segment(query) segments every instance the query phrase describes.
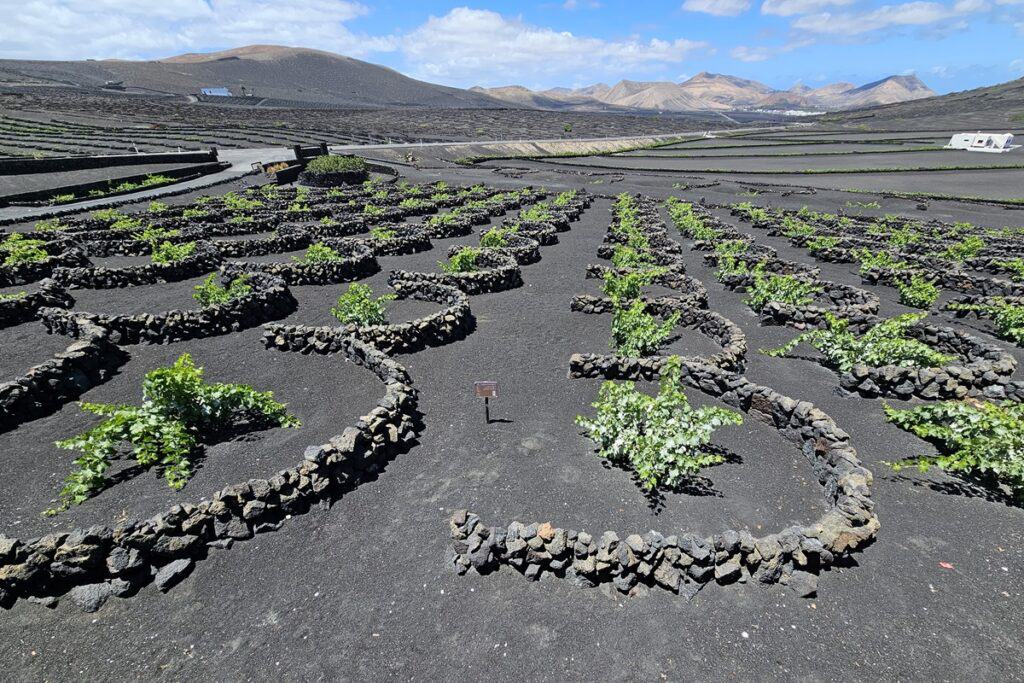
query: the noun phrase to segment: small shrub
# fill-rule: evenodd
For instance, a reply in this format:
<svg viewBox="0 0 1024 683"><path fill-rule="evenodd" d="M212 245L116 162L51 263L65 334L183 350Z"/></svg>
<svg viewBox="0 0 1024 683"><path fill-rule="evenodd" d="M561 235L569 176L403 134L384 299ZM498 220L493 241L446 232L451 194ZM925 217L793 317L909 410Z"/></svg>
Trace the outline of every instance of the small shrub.
<svg viewBox="0 0 1024 683"><path fill-rule="evenodd" d="M330 155L322 155L316 157L308 162L304 171L313 175L321 175L331 173L360 173L365 174L367 170L366 162L362 158L354 156Z"/></svg>
<svg viewBox="0 0 1024 683"><path fill-rule="evenodd" d="M518 215L518 220L529 222L546 222L551 221L555 218L546 204L538 204L531 207L521 210Z"/></svg>
<svg viewBox="0 0 1024 683"><path fill-rule="evenodd" d="M611 345L619 356L630 357L643 357L654 354L670 336L681 318L681 313L677 312L661 323L646 311L646 305L643 300L637 299L628 308L618 305L614 308L611 330Z"/></svg>
<svg viewBox="0 0 1024 683"><path fill-rule="evenodd" d="M248 294L252 291L252 287L248 284L249 276L244 274L237 277L230 281L227 287L220 286L215 274L210 274L201 284L194 287L193 298L203 307L221 304L237 299Z"/></svg>
<svg viewBox="0 0 1024 683"><path fill-rule="evenodd" d="M994 297L982 304L962 304L952 303L947 307L951 310L975 312L991 319L999 335L1018 344L1024 344L1024 307L1010 302L1003 297Z"/></svg>
<svg viewBox="0 0 1024 683"><path fill-rule="evenodd" d="M643 288L651 284L656 278L664 273L665 269L652 268L645 270L635 270L624 274L620 274L607 270L602 276L603 283L602 287L604 295L611 299L616 306L622 301L637 299L642 293Z"/></svg>
<svg viewBox="0 0 1024 683"><path fill-rule="evenodd" d="M752 309L759 312L770 302L777 302L794 306L801 306L811 304L814 300L815 296L823 291L823 287L815 283L802 280L792 275L784 275L763 272L755 275L753 284L745 301Z"/></svg>
<svg viewBox="0 0 1024 683"><path fill-rule="evenodd" d="M956 243L948 247L942 252L934 255L939 258L956 262L962 262L977 256L984 250L986 244L984 239L975 235L971 235Z"/></svg>
<svg viewBox="0 0 1024 683"><path fill-rule="evenodd" d="M395 230L382 227L374 227L369 232L371 239L383 242L395 238L397 234Z"/></svg>
<svg viewBox="0 0 1024 683"><path fill-rule="evenodd" d="M417 211L423 209L431 205L426 201L419 198L410 197L402 200L399 204L399 208Z"/></svg>
<svg viewBox="0 0 1024 683"><path fill-rule="evenodd" d="M455 253L446 261L440 261L439 266L443 272L453 274L473 272L479 269L476 264L480 251L472 247L464 247Z"/></svg>
<svg viewBox="0 0 1024 683"><path fill-rule="evenodd" d="M196 242L187 242L179 244L175 244L168 241L164 241L154 245L151 256L152 262L158 264L168 264L181 261L189 257L195 252L196 246Z"/></svg>
<svg viewBox="0 0 1024 683"><path fill-rule="evenodd" d="M149 225L143 230L138 232L132 233L132 238L141 241L153 241L169 239L180 235L180 231L175 229L169 229L161 226Z"/></svg>
<svg viewBox="0 0 1024 683"><path fill-rule="evenodd" d="M994 264L1005 269L1009 272L1010 279L1015 282L1024 282L1024 259L1020 258L1008 259L1010 260L995 261Z"/></svg>
<svg viewBox="0 0 1024 683"><path fill-rule="evenodd" d="M569 205L576 199L578 192L574 190L559 193L552 202L552 205L558 207L563 207Z"/></svg>
<svg viewBox="0 0 1024 683"><path fill-rule="evenodd" d="M614 463L628 467L635 472L642 488L649 491L662 486L673 488L706 467L723 462L723 456L706 448L715 430L723 426L742 424L742 416L733 411L713 406L693 408L681 387L680 376L680 360L674 356L663 367L657 396L650 396L641 392L630 382L617 383L609 381L602 384L597 401L591 405L597 411L594 417L577 416L576 421L586 436L598 444L598 455Z"/></svg>
<svg viewBox="0 0 1024 683"><path fill-rule="evenodd" d="M210 216L209 212L204 209L196 207L191 207L183 210L182 217L186 219L201 219Z"/></svg>
<svg viewBox="0 0 1024 683"><path fill-rule="evenodd" d="M331 308L331 314L343 324L352 324L360 326L382 325L387 323L386 302L396 299L396 294L387 294L374 298L370 286L356 283L351 285L338 299L335 306Z"/></svg>
<svg viewBox="0 0 1024 683"><path fill-rule="evenodd" d="M930 309L940 295L940 290L933 280L921 273L915 272L907 279L897 279L896 286L900 294L900 302L908 306L925 310Z"/></svg>
<svg viewBox="0 0 1024 683"><path fill-rule="evenodd" d="M809 241L807 245L809 253L813 255L825 250L834 248L839 244L840 240L838 237L826 236L818 236Z"/></svg>
<svg viewBox="0 0 1024 683"><path fill-rule="evenodd" d="M614 247L611 262L616 269L646 269L651 267L655 264L653 258L649 252L639 250L631 246L619 244Z"/></svg>
<svg viewBox="0 0 1024 683"><path fill-rule="evenodd" d="M148 212L154 214L161 214L165 212L170 208L168 204L155 200L154 200L149 203L148 208Z"/></svg>
<svg viewBox="0 0 1024 683"><path fill-rule="evenodd" d="M810 237L816 234L815 228L800 220L792 216L783 216L782 222L783 224L782 234L787 237L791 238L800 237Z"/></svg>
<svg viewBox="0 0 1024 683"><path fill-rule="evenodd" d="M233 212L253 211L264 206L263 202L257 199L250 198L240 195L235 192L227 192L222 199L225 208Z"/></svg>
<svg viewBox="0 0 1024 683"><path fill-rule="evenodd" d="M47 259L49 255L45 248L46 242L42 240L29 239L22 233L12 233L7 238L0 242L0 255L3 259L3 265L14 265L22 263L39 262Z"/></svg>
<svg viewBox="0 0 1024 683"><path fill-rule="evenodd" d="M873 252L865 248L853 249L851 254L860 264L860 275L866 275L871 271L876 269L885 270L902 271L908 269L909 265L907 262L896 259L891 253L884 251Z"/></svg>
<svg viewBox="0 0 1024 683"><path fill-rule="evenodd" d="M91 217L98 221L109 223L112 223L127 216L116 209L110 208L105 209L99 209L92 212Z"/></svg>
<svg viewBox="0 0 1024 683"><path fill-rule="evenodd" d="M826 364L844 372L859 364L875 367L890 365L905 367L940 367L954 358L936 351L918 340L907 337L907 330L924 318L926 314L906 314L881 321L859 336L849 330L849 321L825 312L826 328L803 332L786 344L775 349L761 350L764 354L776 357L783 356L800 344L807 343L824 355Z"/></svg>
<svg viewBox="0 0 1024 683"><path fill-rule="evenodd" d="M1024 403L1013 402L993 403L970 399L963 401L949 401L927 404L903 410L885 406L886 418L896 426L935 444L939 451L939 455L922 455L887 464L897 471L907 467L916 467L923 472L934 466L948 472L994 477L1009 487L1017 499L1024 497Z"/></svg>
<svg viewBox="0 0 1024 683"><path fill-rule="evenodd" d="M307 264L341 261L345 258L334 249L322 243L314 243L309 245L304 255L300 256L293 256L292 258L296 263Z"/></svg>
<svg viewBox="0 0 1024 683"><path fill-rule="evenodd" d="M28 295L23 291L20 292L10 293L0 293L0 301L8 301L21 299Z"/></svg>
<svg viewBox="0 0 1024 683"><path fill-rule="evenodd" d="M33 229L38 232L51 232L62 231L70 227L58 218L54 218L52 219L44 220L36 222Z"/></svg>
<svg viewBox="0 0 1024 683"><path fill-rule="evenodd" d="M192 476L192 457L201 443L243 424L250 428L297 427L301 422L288 413L285 405L273 400L273 392L260 392L247 385L204 382L202 368L195 366L190 355L185 353L171 366L154 370L146 374L143 384L143 401L141 406L81 403L82 409L105 418L100 424L77 436L57 442L57 447L81 452L61 491L59 506L47 512L53 514L81 503L107 486L106 472L124 442L131 445L134 458L142 468L160 467L171 489L181 489Z"/></svg>
<svg viewBox="0 0 1024 683"><path fill-rule="evenodd" d="M481 234L480 241L480 246L486 248L501 248L507 246L508 236L518 232L518 224L507 227L494 227Z"/></svg>
<svg viewBox="0 0 1024 683"><path fill-rule="evenodd" d="M669 197L666 204L671 219L680 233L695 240L714 240L721 236L721 231L715 228L706 225L703 219L695 213L692 203L684 202L675 197Z"/></svg>

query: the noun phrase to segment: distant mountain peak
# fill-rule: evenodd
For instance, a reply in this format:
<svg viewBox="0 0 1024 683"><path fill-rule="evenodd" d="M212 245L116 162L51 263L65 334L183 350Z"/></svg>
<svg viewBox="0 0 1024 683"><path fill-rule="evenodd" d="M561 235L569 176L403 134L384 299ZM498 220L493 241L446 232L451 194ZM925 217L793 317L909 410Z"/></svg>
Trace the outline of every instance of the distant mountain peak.
<svg viewBox="0 0 1024 683"><path fill-rule="evenodd" d="M157 61L168 63L197 63L219 61L229 59L244 59L256 61L271 61L300 56L311 56L315 55L343 60L350 60L350 58L332 52L308 48L263 44L254 44L226 50L206 53L187 53L166 58Z"/></svg>

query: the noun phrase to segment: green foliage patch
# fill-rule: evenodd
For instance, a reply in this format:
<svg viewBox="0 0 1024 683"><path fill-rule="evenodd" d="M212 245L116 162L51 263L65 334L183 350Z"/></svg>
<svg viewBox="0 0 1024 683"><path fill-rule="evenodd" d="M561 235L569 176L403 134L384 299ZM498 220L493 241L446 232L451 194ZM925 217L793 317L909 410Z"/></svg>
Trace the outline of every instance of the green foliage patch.
<svg viewBox="0 0 1024 683"><path fill-rule="evenodd" d="M288 413L285 405L274 400L272 392L257 391L248 385L204 382L202 368L195 365L190 355L185 353L171 366L154 370L146 374L143 383L143 403L139 406L90 403L80 403L81 409L105 418L100 424L77 436L57 442L57 447L81 452L60 493L58 505L47 513L54 514L85 501L108 485L106 474L113 460L121 455L123 445L129 445L134 460L146 470L158 466L171 489L181 489L192 476L192 460L201 443L240 427L250 430L274 427L297 427L301 422Z"/></svg>
<svg viewBox="0 0 1024 683"><path fill-rule="evenodd" d="M217 281L216 274L210 274L202 283L194 287L193 298L203 307L226 303L246 295L252 291L252 287L248 282L250 276L243 274L230 281L227 287L221 286Z"/></svg>
<svg viewBox="0 0 1024 683"><path fill-rule="evenodd" d="M802 343L810 344L824 356L826 364L843 372L851 370L855 364L863 364L872 367L891 365L906 367L939 367L951 361L953 357L939 352L919 341L908 337L907 330L922 320L927 314L906 314L881 321L859 336L849 330L849 321L825 312L826 327L801 333L789 342L775 349L761 350L764 354L775 357L783 356Z"/></svg>
<svg viewBox="0 0 1024 683"><path fill-rule="evenodd" d="M961 472L973 475L992 476L1009 487L1018 499L1024 496L1024 403L1012 402L995 403L973 400L931 403L903 410L885 406L886 418L896 426L935 444L939 451L939 455L920 455L888 464L897 471L909 467L916 467L923 472L934 466L948 472Z"/></svg>
<svg viewBox="0 0 1024 683"><path fill-rule="evenodd" d="M358 283L354 283L339 297L334 307L331 308L331 314L343 324L352 324L360 326L382 325L387 323L386 302L397 299L395 294L387 294L374 298L370 286Z"/></svg>
<svg viewBox="0 0 1024 683"><path fill-rule="evenodd" d="M714 431L724 425L740 425L743 417L731 410L713 406L695 408L691 406L680 382L680 360L674 356L663 367L657 396L650 396L637 390L633 383L608 381L602 384L597 401L591 405L597 411L594 417L577 416L576 421L586 436L597 444L599 455L613 463L627 467L635 472L642 488L650 491L662 486L673 488L706 467L723 462L723 456L707 449Z"/></svg>

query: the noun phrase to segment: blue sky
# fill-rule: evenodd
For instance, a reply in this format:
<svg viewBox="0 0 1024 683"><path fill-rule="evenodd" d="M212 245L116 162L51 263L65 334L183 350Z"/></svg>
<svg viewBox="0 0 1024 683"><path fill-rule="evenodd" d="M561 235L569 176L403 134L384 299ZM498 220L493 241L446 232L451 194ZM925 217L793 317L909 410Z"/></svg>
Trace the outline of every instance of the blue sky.
<svg viewBox="0 0 1024 683"><path fill-rule="evenodd" d="M554 0L547 2L484 2L309 0L0 0L0 57L28 59L156 58L191 51L209 51L256 43L286 44L330 50L389 66L414 77L455 86L523 84L529 87L576 86L621 80L680 80L704 70L756 79L781 89L801 82L813 87L839 80L861 84L893 74L915 73L939 93L965 89L1024 77L1024 0L916 0L908 2L871 0Z"/></svg>

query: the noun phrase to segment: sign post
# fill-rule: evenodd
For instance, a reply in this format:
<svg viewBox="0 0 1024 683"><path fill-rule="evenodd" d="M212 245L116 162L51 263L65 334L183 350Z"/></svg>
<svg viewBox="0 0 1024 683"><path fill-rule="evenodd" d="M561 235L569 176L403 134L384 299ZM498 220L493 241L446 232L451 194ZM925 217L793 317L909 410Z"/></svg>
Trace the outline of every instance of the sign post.
<svg viewBox="0 0 1024 683"><path fill-rule="evenodd" d="M476 381L474 384L474 396L484 399L485 413L485 423L490 425L489 400L498 396L498 383L495 381Z"/></svg>

